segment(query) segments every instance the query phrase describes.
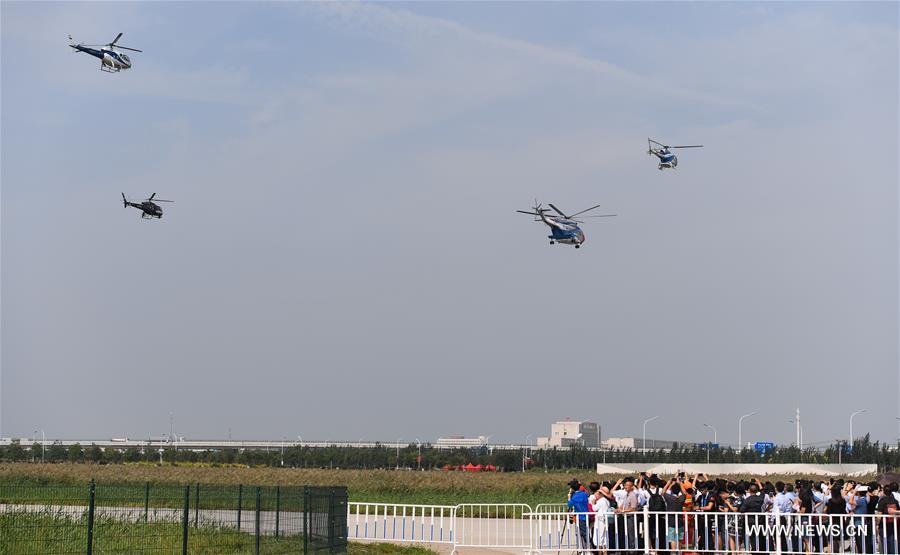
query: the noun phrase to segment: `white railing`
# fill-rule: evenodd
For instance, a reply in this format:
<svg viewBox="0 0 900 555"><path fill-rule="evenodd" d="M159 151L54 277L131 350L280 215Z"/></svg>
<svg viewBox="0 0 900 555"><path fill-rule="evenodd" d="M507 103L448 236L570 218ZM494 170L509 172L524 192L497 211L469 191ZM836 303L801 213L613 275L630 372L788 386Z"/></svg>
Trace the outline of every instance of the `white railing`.
<svg viewBox="0 0 900 555"><path fill-rule="evenodd" d="M705 512L651 512L645 508L635 512L599 514L566 512L557 505L541 505L534 511L526 504L465 504L453 506L385 504L379 503L348 503L348 539L355 541L377 541L450 545L454 553L461 549L521 550L529 554L566 551L604 555L615 552L654 555L663 553L813 555L845 553L881 555L897 554L900 531L900 517L885 515Z"/></svg>
<svg viewBox="0 0 900 555"><path fill-rule="evenodd" d="M357 541L411 542L437 544L452 544L455 538L453 532L455 506L370 503L350 502L348 506L348 540Z"/></svg>
<svg viewBox="0 0 900 555"><path fill-rule="evenodd" d="M532 543L530 519L527 515L531 513L531 508L525 504L462 504L455 507L454 529L456 533L454 548L484 548L529 550Z"/></svg>

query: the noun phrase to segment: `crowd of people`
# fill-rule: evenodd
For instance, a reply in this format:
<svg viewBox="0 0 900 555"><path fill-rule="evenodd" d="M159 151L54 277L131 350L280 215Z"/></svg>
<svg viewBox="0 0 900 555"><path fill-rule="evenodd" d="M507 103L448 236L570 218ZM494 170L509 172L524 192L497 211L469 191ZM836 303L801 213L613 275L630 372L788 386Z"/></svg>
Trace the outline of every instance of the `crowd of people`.
<svg viewBox="0 0 900 555"><path fill-rule="evenodd" d="M683 472L666 480L654 474L643 473L636 478L627 477L614 482L591 482L585 485L576 480L570 481L567 505L571 514L568 521L576 535L580 551L601 554L650 550L658 555L671 552L757 553L762 552L897 554L900 522L900 488L897 483L861 483L851 480L798 480L793 483L746 480L713 479L701 473L689 479Z"/></svg>

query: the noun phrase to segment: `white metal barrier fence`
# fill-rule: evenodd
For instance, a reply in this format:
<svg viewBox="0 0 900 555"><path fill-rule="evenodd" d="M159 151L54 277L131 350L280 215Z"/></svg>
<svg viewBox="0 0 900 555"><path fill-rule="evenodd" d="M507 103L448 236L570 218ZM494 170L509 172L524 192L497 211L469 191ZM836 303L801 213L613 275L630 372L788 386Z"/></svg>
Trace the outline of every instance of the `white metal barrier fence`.
<svg viewBox="0 0 900 555"><path fill-rule="evenodd" d="M348 507L348 540L360 540L394 542L413 542L433 544L453 544L454 540L453 528L455 511L454 506L368 503L349 502Z"/></svg>
<svg viewBox="0 0 900 555"><path fill-rule="evenodd" d="M371 503L349 503L348 539L352 541L411 542L452 546L452 551L474 548L523 551L532 554L547 552L576 552L603 555L610 553L642 553L646 555L660 555L664 553L814 555L845 553L881 555L897 555L900 530L900 515L740 513L730 512L651 512L647 509L626 513L576 513L557 510L558 506L538 506L539 510L533 511L526 504L466 504L454 506L398 505Z"/></svg>
<svg viewBox="0 0 900 555"><path fill-rule="evenodd" d="M527 515L532 512L530 506L523 504L463 504L455 506L454 528L456 536L453 549L463 548L508 549L529 551L532 543L530 519Z"/></svg>

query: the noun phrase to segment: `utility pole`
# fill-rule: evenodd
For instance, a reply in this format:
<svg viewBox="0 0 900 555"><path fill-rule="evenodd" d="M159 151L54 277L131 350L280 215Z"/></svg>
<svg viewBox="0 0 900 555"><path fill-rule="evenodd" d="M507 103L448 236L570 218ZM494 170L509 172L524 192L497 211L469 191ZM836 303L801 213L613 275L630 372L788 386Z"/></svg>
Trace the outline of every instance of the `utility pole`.
<svg viewBox="0 0 900 555"><path fill-rule="evenodd" d="M802 451L801 421L800 418L800 410L798 406L795 413L796 433L796 443L800 451Z"/></svg>

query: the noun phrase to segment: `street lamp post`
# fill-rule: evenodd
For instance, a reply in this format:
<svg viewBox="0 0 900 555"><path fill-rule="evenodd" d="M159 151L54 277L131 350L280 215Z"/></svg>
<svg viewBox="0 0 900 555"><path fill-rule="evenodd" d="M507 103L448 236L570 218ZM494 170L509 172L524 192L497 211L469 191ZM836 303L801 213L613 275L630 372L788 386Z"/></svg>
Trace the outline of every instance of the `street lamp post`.
<svg viewBox="0 0 900 555"><path fill-rule="evenodd" d="M853 431L853 418L857 415L863 413L868 412L868 409L861 409L854 412L850 415L849 422L849 430L850 434L849 439L849 446L852 448L854 440Z"/></svg>
<svg viewBox="0 0 900 555"><path fill-rule="evenodd" d="M659 418L659 416L655 416L645 420L643 423L642 448L643 451L646 451L646 427L647 423L648 423L655 420Z"/></svg>
<svg viewBox="0 0 900 555"><path fill-rule="evenodd" d="M789 423L797 425L798 433L798 446L802 456L803 436L803 432L802 423L795 420L788 420Z"/></svg>
<svg viewBox="0 0 900 555"><path fill-rule="evenodd" d="M41 462L44 463L45 461L45 455L46 437L43 429L41 430L42 438L42 458Z"/></svg>
<svg viewBox="0 0 900 555"><path fill-rule="evenodd" d="M398 438L396 446L397 456L396 470L400 470L400 443L402 440L402 438Z"/></svg>
<svg viewBox="0 0 900 555"><path fill-rule="evenodd" d="M526 441L522 451L522 472L524 473L526 470L527 451L530 445L532 434L526 434Z"/></svg>
<svg viewBox="0 0 900 555"><path fill-rule="evenodd" d="M286 438L285 436L282 437L281 448L281 467L284 467L284 446Z"/></svg>
<svg viewBox="0 0 900 555"><path fill-rule="evenodd" d="M415 437L415 439L417 446L418 453L417 454L417 469L421 471L421 462L422 458L421 451L421 443L419 439Z"/></svg>
<svg viewBox="0 0 900 555"><path fill-rule="evenodd" d="M717 438L717 430L714 426L704 423L703 425L708 428L709 428L713 431L714 435L714 439L713 443L716 444L718 443ZM709 465L710 459L710 453L712 446L713 445L708 445L707 452L707 462Z"/></svg>
<svg viewBox="0 0 900 555"><path fill-rule="evenodd" d="M744 447L742 440L742 421L746 418L758 414L758 411L753 411L753 412L743 415L739 419L739 436L738 447L739 451L743 451Z"/></svg>

